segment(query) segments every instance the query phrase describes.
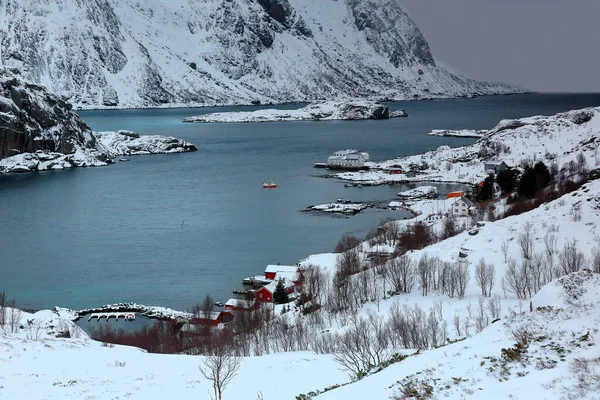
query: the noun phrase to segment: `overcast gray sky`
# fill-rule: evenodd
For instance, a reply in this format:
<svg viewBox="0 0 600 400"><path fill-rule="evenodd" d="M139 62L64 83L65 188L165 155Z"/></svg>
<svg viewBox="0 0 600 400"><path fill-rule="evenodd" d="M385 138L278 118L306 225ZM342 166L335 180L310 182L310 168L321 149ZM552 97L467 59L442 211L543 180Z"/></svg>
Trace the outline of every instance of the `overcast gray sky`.
<svg viewBox="0 0 600 400"><path fill-rule="evenodd" d="M472 78L496 81L518 85L535 91L574 92L600 92L600 0L399 0L424 34L430 45L435 58L455 70Z"/></svg>

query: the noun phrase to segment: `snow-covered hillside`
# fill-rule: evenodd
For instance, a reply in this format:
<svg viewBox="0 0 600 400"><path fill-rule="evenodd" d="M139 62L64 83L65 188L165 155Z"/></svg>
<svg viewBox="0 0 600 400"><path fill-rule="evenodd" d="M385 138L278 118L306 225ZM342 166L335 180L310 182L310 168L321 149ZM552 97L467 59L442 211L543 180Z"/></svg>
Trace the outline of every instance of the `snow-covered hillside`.
<svg viewBox="0 0 600 400"><path fill-rule="evenodd" d="M490 160L503 161L509 166L518 167L525 163L534 163L540 160L549 165L554 163L559 167L566 167L571 162L576 162L580 152L590 168L600 165L600 156L598 149L600 142L600 108L587 108L557 114L553 116L537 116L515 120L503 120L494 128L485 132L483 137L473 144L457 148L441 146L436 150L422 154L403 157L378 163L370 162L364 163L370 167L372 171L350 172L336 174L338 178L374 185L396 182L422 181L478 183L488 176L484 163ZM403 170L404 174L389 175L388 169L399 167Z"/></svg>
<svg viewBox="0 0 600 400"><path fill-rule="evenodd" d="M519 89L497 84L478 82L453 73L436 64L424 37L396 0L233 0L229 1L213 0L105 0L61 1L7 0L0 2L0 65L19 68L26 78L64 96L78 108L125 107L261 103L329 99L342 96L399 99L464 96L515 92Z"/></svg>

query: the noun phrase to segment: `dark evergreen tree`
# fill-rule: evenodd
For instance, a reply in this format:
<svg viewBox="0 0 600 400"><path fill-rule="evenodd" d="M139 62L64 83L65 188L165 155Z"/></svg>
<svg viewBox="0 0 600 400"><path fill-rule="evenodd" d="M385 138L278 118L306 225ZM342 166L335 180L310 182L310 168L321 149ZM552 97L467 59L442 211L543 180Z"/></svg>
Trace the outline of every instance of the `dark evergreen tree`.
<svg viewBox="0 0 600 400"><path fill-rule="evenodd" d="M551 176L550 172L548 168L542 161L538 161L534 166L533 169L536 175L536 184L538 190L545 188L549 184L551 180Z"/></svg>
<svg viewBox="0 0 600 400"><path fill-rule="evenodd" d="M517 184L517 179L518 171L513 169L509 168L498 173L496 177L496 181L500 187L503 194L507 194L512 192L516 188Z"/></svg>
<svg viewBox="0 0 600 400"><path fill-rule="evenodd" d="M493 198L494 181L494 177L491 173L485 179L482 185L478 189L476 198L477 202L481 202Z"/></svg>
<svg viewBox="0 0 600 400"><path fill-rule="evenodd" d="M283 280L279 280L275 288L275 290L273 294L273 300L275 304L285 304L289 302L289 297L285 290L285 288Z"/></svg>
<svg viewBox="0 0 600 400"><path fill-rule="evenodd" d="M526 166L524 171L519 182L518 193L520 197L533 197L537 190L536 175L534 170L530 166Z"/></svg>

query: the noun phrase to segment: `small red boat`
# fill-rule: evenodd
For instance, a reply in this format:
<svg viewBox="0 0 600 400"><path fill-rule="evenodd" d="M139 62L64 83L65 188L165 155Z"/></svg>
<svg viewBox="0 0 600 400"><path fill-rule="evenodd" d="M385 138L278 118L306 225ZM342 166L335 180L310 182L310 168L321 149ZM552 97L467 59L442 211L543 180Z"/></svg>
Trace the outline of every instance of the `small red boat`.
<svg viewBox="0 0 600 400"><path fill-rule="evenodd" d="M263 188L276 188L277 186L278 185L274 182L272 181L266 182L266 181L261 184L263 184Z"/></svg>

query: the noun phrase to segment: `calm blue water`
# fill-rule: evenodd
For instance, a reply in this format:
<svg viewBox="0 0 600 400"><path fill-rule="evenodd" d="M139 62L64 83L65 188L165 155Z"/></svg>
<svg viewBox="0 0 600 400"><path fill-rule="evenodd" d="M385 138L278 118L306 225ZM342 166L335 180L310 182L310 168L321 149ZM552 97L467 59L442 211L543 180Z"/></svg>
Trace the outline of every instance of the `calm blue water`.
<svg viewBox="0 0 600 400"><path fill-rule="evenodd" d="M91 307L113 302L130 301L187 310L207 293L224 302L243 277L262 272L268 263L292 264L310 254L331 251L343 233L363 236L384 217L404 218L403 212L372 209L351 218L336 218L299 213L306 206L341 199L391 201L402 187L344 188L342 182L313 176L324 171L311 168L313 162L324 161L329 154L343 148L355 148L369 152L374 161L426 151L444 144L455 146L470 143L470 139L444 138L426 136L431 129L492 128L500 119L546 114L600 104L600 95L525 95L469 99L393 103L392 108L405 108L410 117L383 121L301 122L249 124L183 124L180 118L223 109L199 109L88 111L79 113L94 130L132 129L144 134L164 134L183 138L195 144L200 151L186 154L131 157L131 161L106 167L0 176L0 287L22 307L45 308L57 305L75 308ZM281 185L275 190L262 190L261 181L272 178ZM258 107L239 107L226 110L253 109Z"/></svg>

